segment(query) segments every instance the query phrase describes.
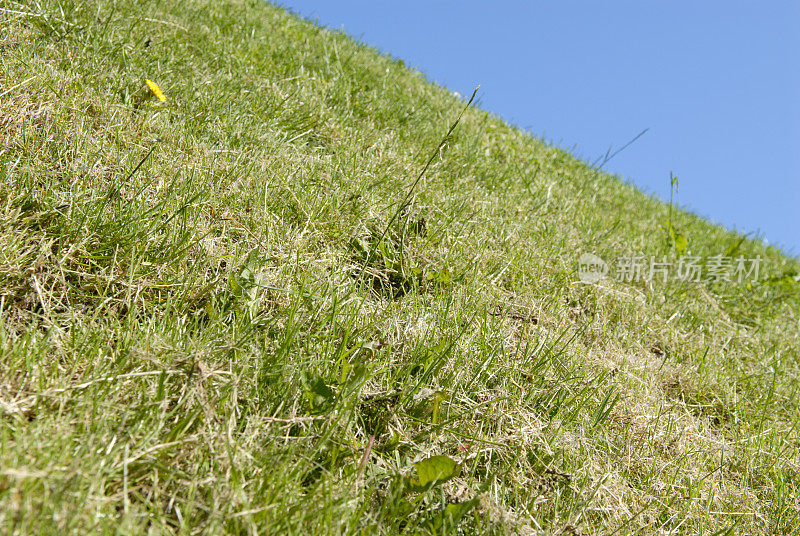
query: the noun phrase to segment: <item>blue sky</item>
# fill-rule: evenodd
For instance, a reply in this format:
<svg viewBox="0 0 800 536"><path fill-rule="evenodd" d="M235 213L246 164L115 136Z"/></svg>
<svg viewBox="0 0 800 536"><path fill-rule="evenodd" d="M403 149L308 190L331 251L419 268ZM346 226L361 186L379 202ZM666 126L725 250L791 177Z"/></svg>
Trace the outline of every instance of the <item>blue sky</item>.
<svg viewBox="0 0 800 536"><path fill-rule="evenodd" d="M800 256L800 2L688 1L526 1L497 0L493 2L413 0L401 2L354 0L282 0L280 4L309 19L344 32L423 71L430 79L466 96L480 83L480 106L590 162L622 146L646 128L648 132L606 164L604 169L668 200L670 170L680 177L677 203L701 215L784 248L789 253Z"/></svg>

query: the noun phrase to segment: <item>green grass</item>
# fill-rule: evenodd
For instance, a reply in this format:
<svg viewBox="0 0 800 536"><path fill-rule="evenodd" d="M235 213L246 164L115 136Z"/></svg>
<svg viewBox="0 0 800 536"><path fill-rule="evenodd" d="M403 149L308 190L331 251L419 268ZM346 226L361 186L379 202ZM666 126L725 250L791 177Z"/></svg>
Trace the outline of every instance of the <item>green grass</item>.
<svg viewBox="0 0 800 536"><path fill-rule="evenodd" d="M709 534L793 534L800 529L798 405L800 306L796 259L657 200L472 106L390 58L260 1L0 1L0 431L0 531L7 534ZM580 283L577 258L588 251L610 260L623 255L675 255L682 234L692 255L762 257L762 279L750 284L670 281ZM163 105L148 93L145 77L156 81L167 96Z"/></svg>

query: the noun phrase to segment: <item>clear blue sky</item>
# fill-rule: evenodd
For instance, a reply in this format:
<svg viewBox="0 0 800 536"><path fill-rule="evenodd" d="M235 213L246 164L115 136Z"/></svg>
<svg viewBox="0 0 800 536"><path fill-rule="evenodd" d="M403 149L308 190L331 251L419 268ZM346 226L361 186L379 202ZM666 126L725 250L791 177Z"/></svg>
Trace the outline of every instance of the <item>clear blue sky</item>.
<svg viewBox="0 0 800 536"><path fill-rule="evenodd" d="M794 255L800 255L800 1L754 2L738 1L542 1L408 0L401 2L354 0L282 0L280 4L311 20L346 33L423 71L430 79L466 96L481 83L479 106L589 161L621 146L647 127L649 132L605 165L605 169L662 198L668 198L670 170L680 177L678 203L718 223L760 237Z"/></svg>

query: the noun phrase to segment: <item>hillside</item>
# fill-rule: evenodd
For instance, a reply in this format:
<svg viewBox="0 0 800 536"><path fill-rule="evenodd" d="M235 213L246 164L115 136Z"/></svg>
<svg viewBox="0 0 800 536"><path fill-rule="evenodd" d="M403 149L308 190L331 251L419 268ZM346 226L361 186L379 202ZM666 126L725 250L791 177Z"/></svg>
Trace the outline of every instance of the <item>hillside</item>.
<svg viewBox="0 0 800 536"><path fill-rule="evenodd" d="M0 532L7 534L756 534L792 534L800 530L799 376L800 262L649 196L492 116L388 57L259 0L0 1L0 504ZM593 284L583 282L578 258L589 252L614 265L609 277ZM689 269L689 258L703 277L681 277L666 264ZM634 257L648 266L643 272L623 270ZM163 90L163 103L145 81Z"/></svg>

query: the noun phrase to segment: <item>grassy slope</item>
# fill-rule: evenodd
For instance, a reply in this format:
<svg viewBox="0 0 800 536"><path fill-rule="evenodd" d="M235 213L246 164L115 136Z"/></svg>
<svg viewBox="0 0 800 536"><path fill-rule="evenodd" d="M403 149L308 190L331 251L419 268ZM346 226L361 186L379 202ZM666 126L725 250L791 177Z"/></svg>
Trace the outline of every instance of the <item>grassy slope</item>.
<svg viewBox="0 0 800 536"><path fill-rule="evenodd" d="M709 534L737 523L735 534L790 533L798 529L798 284L782 275L798 271L798 262L746 239L736 254L762 256L770 280L747 287L733 284L579 283L575 272L578 253L669 255L662 230L668 207L471 107L400 210L407 193L465 103L392 60L259 1L0 2L0 526L5 533L345 533L451 533L458 524L466 533ZM722 253L740 237L681 211L674 221L701 257ZM460 476L419 495L408 489L414 461L441 454L463 463ZM169 99L162 106L144 92L144 77L156 79Z"/></svg>

